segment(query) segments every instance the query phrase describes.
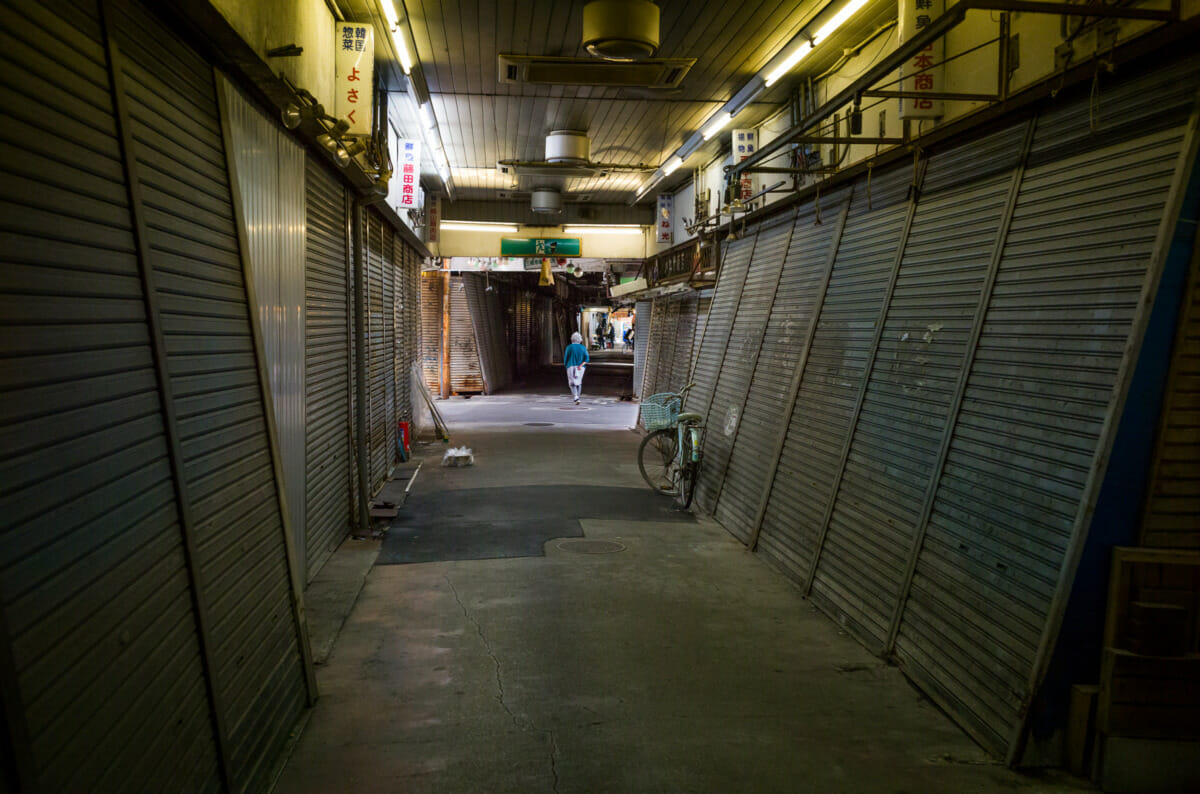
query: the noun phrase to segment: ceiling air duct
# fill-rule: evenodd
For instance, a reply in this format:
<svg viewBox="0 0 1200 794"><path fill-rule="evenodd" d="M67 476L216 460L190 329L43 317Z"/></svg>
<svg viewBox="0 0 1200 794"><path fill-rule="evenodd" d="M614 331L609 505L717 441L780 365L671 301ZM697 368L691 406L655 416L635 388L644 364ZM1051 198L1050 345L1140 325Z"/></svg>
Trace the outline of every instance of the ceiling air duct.
<svg viewBox="0 0 1200 794"><path fill-rule="evenodd" d="M547 137L545 144L545 158L547 162L559 164L586 165L589 161L589 142L586 132L569 130L552 131Z"/></svg>
<svg viewBox="0 0 1200 794"><path fill-rule="evenodd" d="M531 208L533 212L545 214L556 214L561 212L562 206L562 197L560 192L552 189L541 188L533 190L531 201Z"/></svg>
<svg viewBox="0 0 1200 794"><path fill-rule="evenodd" d="M648 0L593 0L583 8L583 46L592 56L608 61L629 62L642 60L653 56L659 47L660 9Z"/></svg>

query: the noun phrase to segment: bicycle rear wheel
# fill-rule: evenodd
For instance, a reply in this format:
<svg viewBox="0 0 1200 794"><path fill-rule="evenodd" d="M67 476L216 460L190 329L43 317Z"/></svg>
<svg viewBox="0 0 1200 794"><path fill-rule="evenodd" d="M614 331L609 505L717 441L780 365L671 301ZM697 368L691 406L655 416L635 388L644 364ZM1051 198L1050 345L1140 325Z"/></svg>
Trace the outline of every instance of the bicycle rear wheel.
<svg viewBox="0 0 1200 794"><path fill-rule="evenodd" d="M658 492L667 493L674 492L675 486L674 475L677 446L676 430L672 428L655 430L643 439L639 448L638 463L642 476L650 487Z"/></svg>
<svg viewBox="0 0 1200 794"><path fill-rule="evenodd" d="M684 463L678 474L678 484L675 496L677 502L682 509L687 510L690 506L693 499L699 468L699 462Z"/></svg>

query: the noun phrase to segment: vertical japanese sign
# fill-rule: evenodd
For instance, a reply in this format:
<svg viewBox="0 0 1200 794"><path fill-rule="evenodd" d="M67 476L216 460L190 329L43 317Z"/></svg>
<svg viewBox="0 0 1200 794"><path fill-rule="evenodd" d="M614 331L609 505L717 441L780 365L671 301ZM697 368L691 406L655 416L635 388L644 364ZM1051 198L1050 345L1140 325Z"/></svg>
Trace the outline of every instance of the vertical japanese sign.
<svg viewBox="0 0 1200 794"><path fill-rule="evenodd" d="M901 66L901 91L917 94L944 91L944 38L939 38L915 54ZM898 20L899 28L898 37L901 44L914 37L941 15L944 9L944 0L899 0ZM899 118L904 119L939 118L944 113L942 100L917 96L901 98Z"/></svg>
<svg viewBox="0 0 1200 794"><path fill-rule="evenodd" d="M414 140L398 139L396 162L394 163L395 173L394 177L397 181L399 186L399 196L398 207L406 209L417 209L420 205L419 189L420 175L420 143Z"/></svg>
<svg viewBox="0 0 1200 794"><path fill-rule="evenodd" d="M372 131L374 46L372 26L366 24L338 22L336 26L336 53L335 57L336 87L335 116L350 123L348 135L370 135Z"/></svg>
<svg viewBox="0 0 1200 794"><path fill-rule="evenodd" d="M656 224L657 230L656 240L660 243L671 243L673 239L674 216L673 207L674 195L658 195Z"/></svg>
<svg viewBox="0 0 1200 794"><path fill-rule="evenodd" d="M758 149L758 140L757 131L752 129L734 129L732 133L732 149L734 162L739 163L753 155ZM743 174L741 177L738 198L744 202L756 193L756 180L753 174Z"/></svg>
<svg viewBox="0 0 1200 794"><path fill-rule="evenodd" d="M427 195L426 198L426 241L430 243L439 243L440 219L440 197Z"/></svg>

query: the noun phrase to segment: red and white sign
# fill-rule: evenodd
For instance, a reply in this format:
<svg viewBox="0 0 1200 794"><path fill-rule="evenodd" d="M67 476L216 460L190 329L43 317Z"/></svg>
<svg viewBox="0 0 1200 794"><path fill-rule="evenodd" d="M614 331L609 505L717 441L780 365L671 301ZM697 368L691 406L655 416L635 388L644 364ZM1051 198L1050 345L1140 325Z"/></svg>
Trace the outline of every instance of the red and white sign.
<svg viewBox="0 0 1200 794"><path fill-rule="evenodd" d="M657 201L656 240L660 243L671 243L673 239L674 216L673 205L674 196L670 194L660 194Z"/></svg>
<svg viewBox="0 0 1200 794"><path fill-rule="evenodd" d="M394 178L397 182L398 188L398 208L409 209L415 209L421 206L420 185L420 170L421 154L419 140L398 139L394 167L395 171Z"/></svg>
<svg viewBox="0 0 1200 794"><path fill-rule="evenodd" d="M734 162L739 163L753 155L758 150L758 141L757 130L751 129L734 129L732 133L732 150ZM746 201L756 193L756 177L752 174L743 174L740 181L739 197L742 201Z"/></svg>
<svg viewBox="0 0 1200 794"><path fill-rule="evenodd" d="M336 80L335 114L337 118L346 120L350 125L347 135L370 135L372 131L374 45L372 27L366 24L338 22L336 26L335 60Z"/></svg>
<svg viewBox="0 0 1200 794"><path fill-rule="evenodd" d="M938 38L916 54L901 66L901 91L915 93L944 92L944 38ZM943 13L945 0L899 0L898 21L898 39L901 44L917 35ZM899 118L904 119L940 118L944 114L943 101L939 99L928 99L917 96L901 98Z"/></svg>

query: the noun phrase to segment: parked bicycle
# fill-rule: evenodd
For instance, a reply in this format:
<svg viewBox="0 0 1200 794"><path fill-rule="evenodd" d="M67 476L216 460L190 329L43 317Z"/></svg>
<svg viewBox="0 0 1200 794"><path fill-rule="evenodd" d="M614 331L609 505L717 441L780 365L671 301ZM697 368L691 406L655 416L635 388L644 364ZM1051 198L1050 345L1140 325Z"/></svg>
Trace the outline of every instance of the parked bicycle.
<svg viewBox="0 0 1200 794"><path fill-rule="evenodd" d="M661 493L673 495L683 510L691 505L701 465L701 449L704 429L701 415L694 413L680 413L684 398L694 383L675 393L659 393L646 398L641 405L641 420L648 432L639 447L638 462L642 476L651 487Z"/></svg>

